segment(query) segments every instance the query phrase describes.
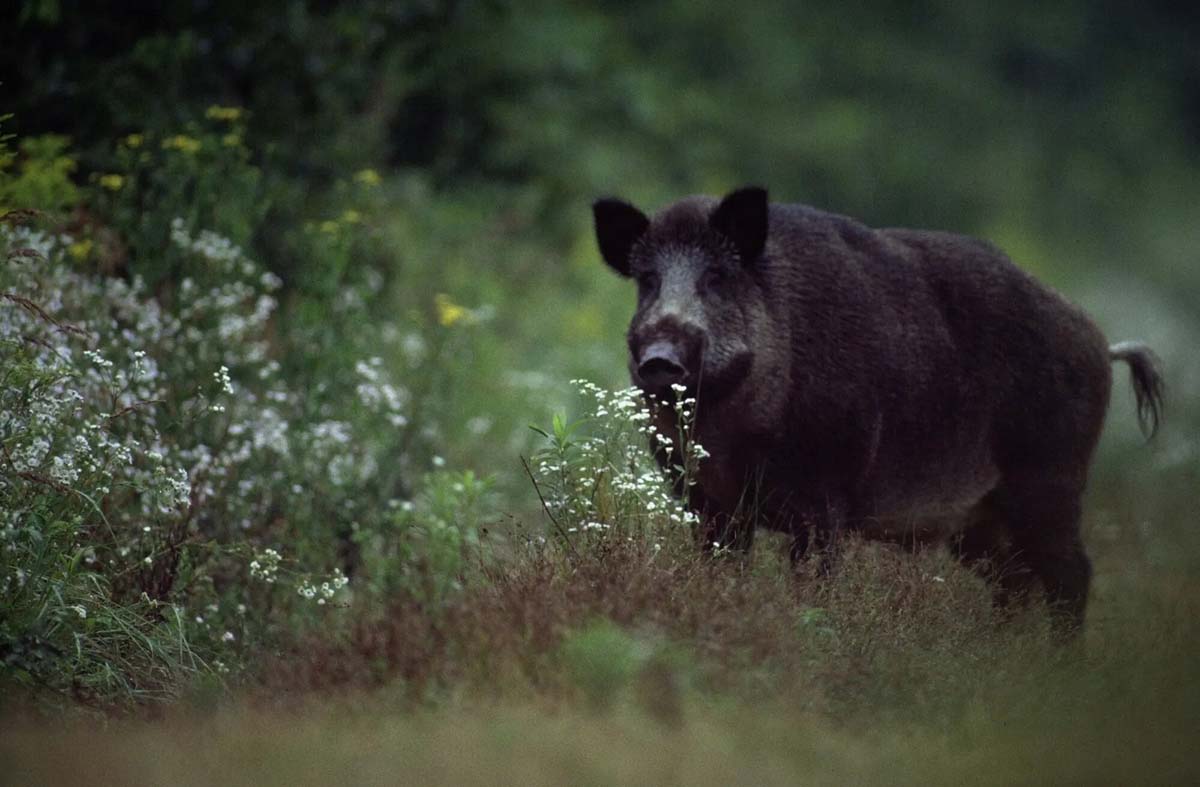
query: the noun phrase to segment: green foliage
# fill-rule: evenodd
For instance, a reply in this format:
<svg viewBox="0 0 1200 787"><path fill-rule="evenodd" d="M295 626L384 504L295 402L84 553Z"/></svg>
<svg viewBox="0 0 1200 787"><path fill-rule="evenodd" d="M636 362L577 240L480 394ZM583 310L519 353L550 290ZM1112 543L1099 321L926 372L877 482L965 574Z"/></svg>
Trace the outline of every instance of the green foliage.
<svg viewBox="0 0 1200 787"><path fill-rule="evenodd" d="M610 707L624 689L629 686L649 654L640 643L610 621L597 620L564 638L561 655L571 679L583 693L588 703L594 708L601 709Z"/></svg>
<svg viewBox="0 0 1200 787"><path fill-rule="evenodd" d="M464 577L470 572L472 559L479 554L479 533L483 529L490 511L489 482L470 471L454 472L437 471L427 475L412 501L389 501L387 515L354 524L354 541L361 551L366 587L375 599L403 596L417 598L427 603L433 614L462 587Z"/></svg>
<svg viewBox="0 0 1200 787"><path fill-rule="evenodd" d="M1176 235L1194 200L1196 66L1190 58L1190 17L1175 8L1145 6L1113 14L1078 1L1047 8L1031 1L1001 10L978 4L925 0L901 18L879 3L857 6L853 27L843 7L803 8L777 0L748 9L712 2L596 5L529 2L395 4L378 0L347 6L295 2L166 4L156 16L113 7L98 15L81 3L30 2L15 4L0 32L0 71L20 86L12 107L33 134L73 127L97 170L103 170L107 141L133 131L173 134L202 119L210 103L232 103L248 109L247 139L257 150L272 145L286 174L270 196L275 208L294 215L309 196L362 167L393 163L444 192L493 191L492 210L533 211L553 244L568 244L588 199L611 190L653 203L689 191L717 191L748 181L765 181L779 197L810 202L888 225L916 224L983 233L1043 257L1029 262L1062 281L1076 269L1146 267L1195 291L1198 279L1155 248L1165 229ZM282 244L261 257L276 273L287 254Z"/></svg>
<svg viewBox="0 0 1200 787"><path fill-rule="evenodd" d="M72 179L78 162L69 152L70 141L65 136L50 134L27 138L21 141L16 153L10 147L11 135L3 135L3 123L10 119L12 115L0 116L0 216L17 208L57 212L73 205L78 201L78 191Z"/></svg>
<svg viewBox="0 0 1200 787"><path fill-rule="evenodd" d="M180 219L187 227L201 227L228 239L241 248L248 245L270 206L259 169L251 164L249 151L243 141L245 131L240 110L213 106L205 122L187 126L182 132L166 133L149 130L126 134L117 145L111 172L93 175L104 198L98 202L108 220L120 230L134 269L153 288L165 281L177 281L187 274L186 251L169 242L173 222Z"/></svg>

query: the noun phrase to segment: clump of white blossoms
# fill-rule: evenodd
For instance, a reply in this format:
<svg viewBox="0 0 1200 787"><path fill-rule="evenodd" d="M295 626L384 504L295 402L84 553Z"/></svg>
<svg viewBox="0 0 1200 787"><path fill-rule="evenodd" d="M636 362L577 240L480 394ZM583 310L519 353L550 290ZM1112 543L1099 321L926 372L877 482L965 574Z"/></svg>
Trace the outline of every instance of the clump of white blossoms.
<svg viewBox="0 0 1200 787"><path fill-rule="evenodd" d="M311 580L305 580L297 587L297 593L302 597L308 600L315 600L317 605L322 606L335 597L338 591L347 585L350 580L339 570L335 570L331 577L317 585Z"/></svg>
<svg viewBox="0 0 1200 787"><path fill-rule="evenodd" d="M360 402L366 408L384 413L389 423L394 427L399 428L405 426L408 421L403 413L407 405L408 393L405 389L395 385L386 379L382 359L376 356L369 359L356 362L355 370L360 379L356 387L356 392Z"/></svg>
<svg viewBox="0 0 1200 787"><path fill-rule="evenodd" d="M71 260L72 237L0 225L0 534L0 583L13 587L18 581L49 591L54 580L21 567L36 553L41 524L54 517L72 524L89 557L87 565L130 582L172 569L172 554L188 542L233 545L272 523L300 496L310 496L349 518L372 503L361 490L374 483L378 465L371 448L379 423L395 428L407 423L408 392L389 378L377 357L357 363L359 412L345 415L313 406L313 391L295 392L280 378L280 364L269 358L268 325L275 311L279 279L253 262L231 241L207 230L192 232L181 218L171 224L170 243L185 257L184 276L169 297L161 301L137 275L128 280L100 275ZM279 556L267 548L247 568L252 576L273 584L279 574ZM334 575L318 592L344 587L345 576ZM313 528L329 526L316 510Z"/></svg>
<svg viewBox="0 0 1200 787"><path fill-rule="evenodd" d="M250 573L251 577L262 580L268 584L274 584L276 581L282 556L276 549L266 548L249 564Z"/></svg>
<svg viewBox="0 0 1200 787"><path fill-rule="evenodd" d="M159 340L173 328L162 320L162 312L140 301L141 284L83 275L62 260L71 238L50 236L29 230L0 227L0 249L33 248L42 258L8 258L0 276L4 300L0 313L0 364L11 370L0 390L0 472L3 507L16 517L38 501L32 493L39 486L86 497L99 510L99 498L136 489L135 515L148 520L182 513L188 506L191 488L189 470L176 460L164 465L164 456L153 448L158 431L152 411L167 395L158 365L148 360L146 350L130 345L147 335ZM34 487L12 484L13 475ZM102 510L92 514L103 521ZM122 317L137 315L131 323Z"/></svg>
<svg viewBox="0 0 1200 787"><path fill-rule="evenodd" d="M561 535L589 537L626 537L636 534L655 536L697 524L697 518L672 492L673 486L690 486L699 461L708 455L691 437L691 426L695 411L695 399L680 399L674 406L687 463L661 468L650 451L651 445L671 449L673 440L657 428L654 408L667 405L648 405L637 387L610 391L582 379L572 381L589 405L583 417L571 425L556 417L553 432L543 432L547 445L534 456L532 472L547 509Z"/></svg>

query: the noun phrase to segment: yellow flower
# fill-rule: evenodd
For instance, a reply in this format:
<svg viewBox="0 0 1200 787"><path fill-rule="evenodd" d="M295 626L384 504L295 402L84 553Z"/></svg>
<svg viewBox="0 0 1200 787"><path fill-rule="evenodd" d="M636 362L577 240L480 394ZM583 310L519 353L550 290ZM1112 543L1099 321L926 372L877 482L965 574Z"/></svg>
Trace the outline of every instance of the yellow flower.
<svg viewBox="0 0 1200 787"><path fill-rule="evenodd" d="M119 174L104 174L99 177L98 181L101 187L111 191L118 191L123 187L125 178Z"/></svg>
<svg viewBox="0 0 1200 787"><path fill-rule="evenodd" d="M341 215L341 221L348 224L356 224L362 222L362 214L358 211L354 209L348 209Z"/></svg>
<svg viewBox="0 0 1200 787"><path fill-rule="evenodd" d="M81 261L88 257L93 247L93 241L88 239L71 243L68 248L68 252L71 257L77 261Z"/></svg>
<svg viewBox="0 0 1200 787"><path fill-rule="evenodd" d="M144 136L139 133L131 133L123 138L122 142L127 147L133 149L141 147L144 141Z"/></svg>
<svg viewBox="0 0 1200 787"><path fill-rule="evenodd" d="M453 302L449 296L443 293L436 294L434 300L439 322L442 326L450 327L470 316L469 311L464 307Z"/></svg>
<svg viewBox="0 0 1200 787"><path fill-rule="evenodd" d="M382 178L376 170L368 168L358 171L354 176L354 180L369 187L376 187L381 184Z"/></svg>
<svg viewBox="0 0 1200 787"><path fill-rule="evenodd" d="M319 228L320 232L328 234L334 234L338 232L339 226L336 221L326 220L320 223Z"/></svg>
<svg viewBox="0 0 1200 787"><path fill-rule="evenodd" d="M229 122L237 121L243 115L243 109L236 107L227 107L212 105L206 111L206 117L210 119Z"/></svg>
<svg viewBox="0 0 1200 787"><path fill-rule="evenodd" d="M200 150L201 146L200 141L192 137L182 134L178 134L164 140L161 146L165 149L175 149L188 154L192 154Z"/></svg>

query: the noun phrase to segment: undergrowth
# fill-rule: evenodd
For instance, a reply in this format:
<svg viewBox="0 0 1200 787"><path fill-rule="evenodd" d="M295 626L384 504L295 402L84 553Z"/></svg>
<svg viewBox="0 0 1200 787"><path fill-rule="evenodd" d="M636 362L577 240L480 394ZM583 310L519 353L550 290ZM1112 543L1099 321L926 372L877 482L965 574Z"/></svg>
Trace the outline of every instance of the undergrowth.
<svg viewBox="0 0 1200 787"><path fill-rule="evenodd" d="M842 733L916 729L970 746L1001 729L1042 731L1068 742L1106 725L1115 713L1154 727L1185 724L1200 702L1194 691L1179 684L1200 634L1195 624L1196 597L1184 602L1149 593L1098 598L1099 621L1075 649L1055 644L1043 610L1035 606L1007 615L994 611L982 582L942 552L909 553L879 544L854 544L834 577L794 576L783 554L761 548L750 561L701 558L684 538L656 549L646 541L600 540L578 555L542 547L494 569L436 615L414 601L397 601L385 614L363 619L345 639L311 638L270 663L250 704L278 711L311 707L311 701L369 707L379 701L396 710L508 707L533 701L551 708L640 714L671 727L695 723L711 714L738 716L738 709L784 709L789 716L816 719Z"/></svg>
<svg viewBox="0 0 1200 787"><path fill-rule="evenodd" d="M411 417L436 390L410 391L376 355L358 353L341 320L354 325L371 312L355 278L340 280L340 317L314 326L300 309L283 314L279 298L299 298L237 243L205 222L243 236L259 178L235 130L226 128L236 111L216 106L211 126L160 139L134 134L118 142L129 168L94 178L89 194L102 219L67 210L46 194L68 199L72 164L64 144L23 145L15 155L0 137L0 199L41 200L42 210L5 209L0 226L0 686L43 702L123 710L176 698L193 684L232 682L263 651L313 626L336 627L351 597L362 603L402 590L433 603L456 591L474 546L490 483L470 471L451 471L429 455ZM349 210L300 233L308 253L336 269L361 252L364 214ZM406 334L410 344L443 345L455 322L444 315L458 305L436 303L442 317ZM306 366L280 360L297 343L338 346L338 353L312 353Z"/></svg>

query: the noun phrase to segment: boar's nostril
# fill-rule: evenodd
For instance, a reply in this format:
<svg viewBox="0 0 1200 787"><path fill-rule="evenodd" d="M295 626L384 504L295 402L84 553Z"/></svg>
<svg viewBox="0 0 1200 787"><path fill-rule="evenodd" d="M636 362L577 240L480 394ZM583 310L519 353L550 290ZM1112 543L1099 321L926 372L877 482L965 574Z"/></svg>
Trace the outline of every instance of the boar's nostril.
<svg viewBox="0 0 1200 787"><path fill-rule="evenodd" d="M664 342L656 342L647 347L641 354L637 374L646 385L655 388L664 388L674 383L682 382L687 373L679 353L671 344Z"/></svg>

